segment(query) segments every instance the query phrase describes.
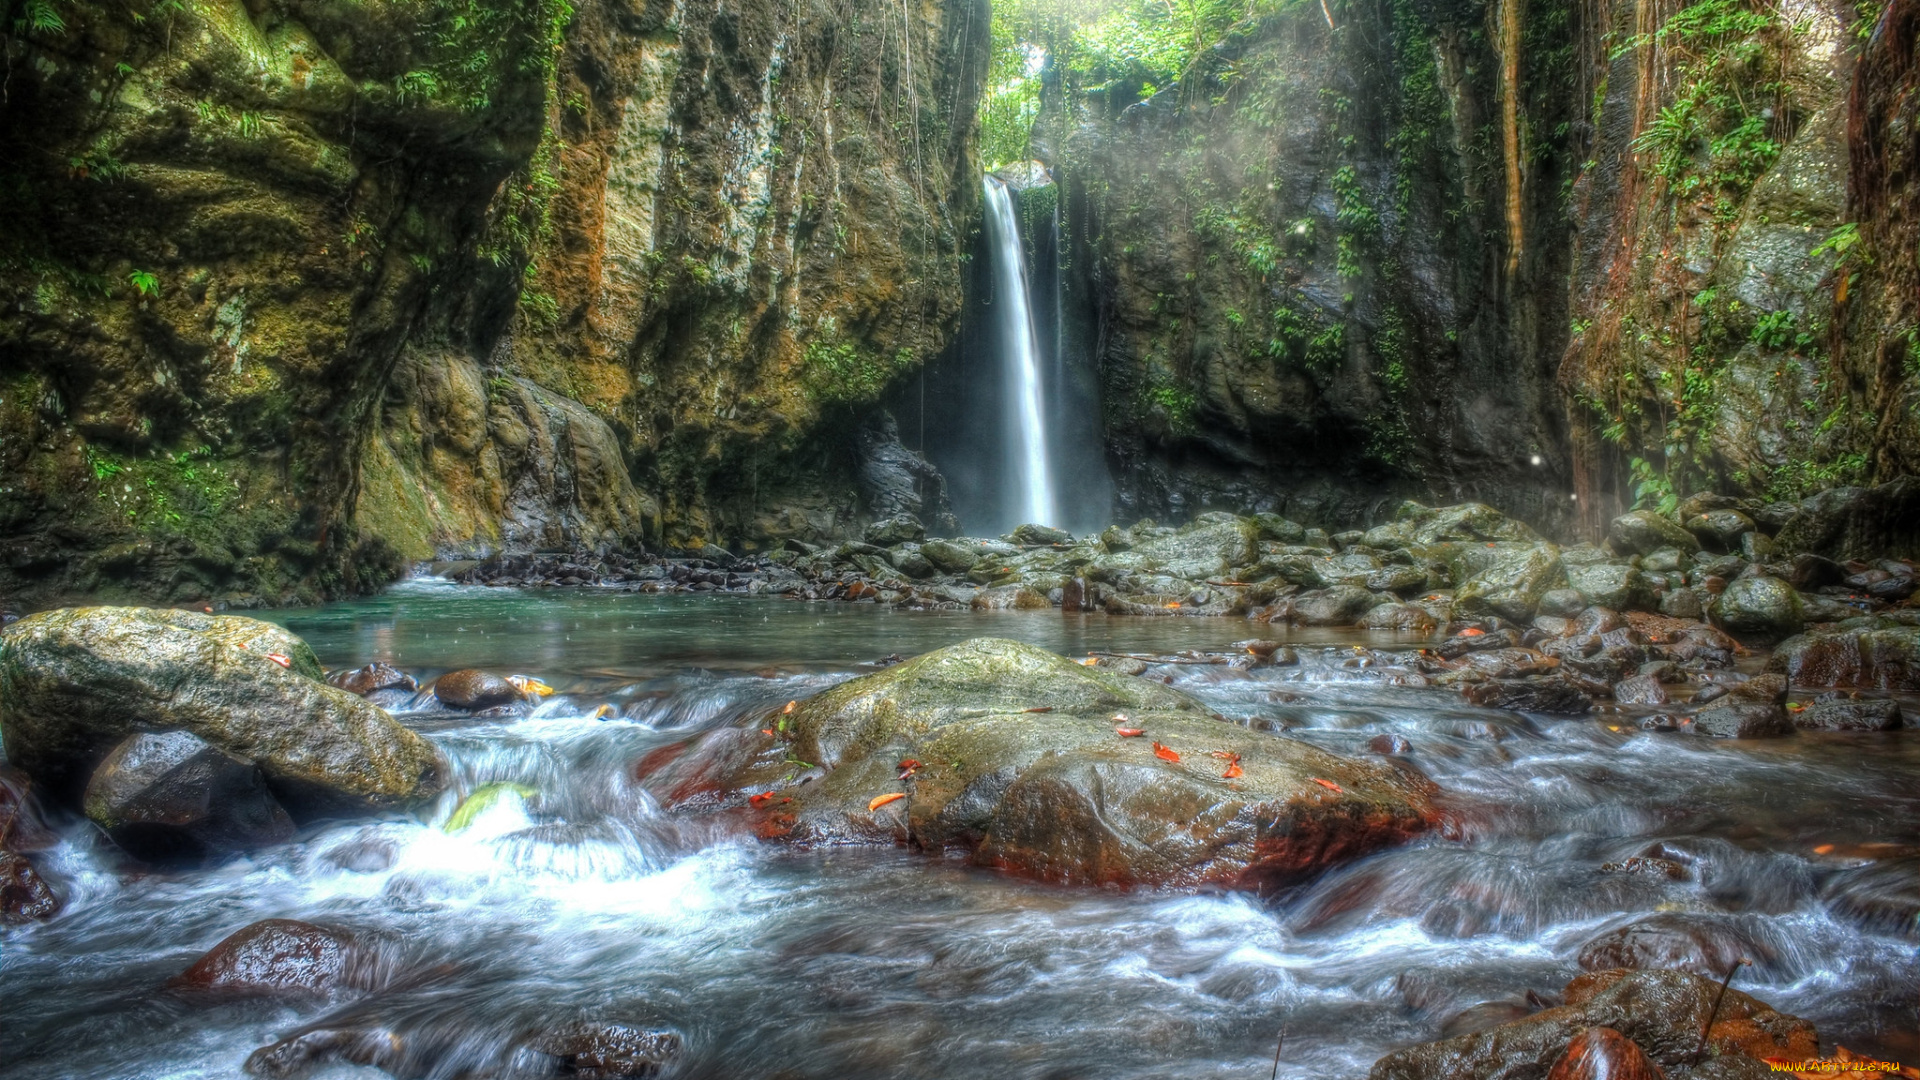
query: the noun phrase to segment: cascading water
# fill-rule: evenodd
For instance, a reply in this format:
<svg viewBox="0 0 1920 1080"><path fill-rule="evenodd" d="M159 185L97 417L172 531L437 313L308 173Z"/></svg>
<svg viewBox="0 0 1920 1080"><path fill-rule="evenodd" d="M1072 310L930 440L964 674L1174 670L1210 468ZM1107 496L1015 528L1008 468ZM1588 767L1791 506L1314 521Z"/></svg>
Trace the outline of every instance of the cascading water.
<svg viewBox="0 0 1920 1080"><path fill-rule="evenodd" d="M1054 525L1058 520L1050 460L1039 353L1031 315L1021 237L1010 192L1002 181L990 175L984 178L987 232L997 304L996 324L1013 412L1010 436L1012 482L1007 489L1014 500L1014 520Z"/></svg>

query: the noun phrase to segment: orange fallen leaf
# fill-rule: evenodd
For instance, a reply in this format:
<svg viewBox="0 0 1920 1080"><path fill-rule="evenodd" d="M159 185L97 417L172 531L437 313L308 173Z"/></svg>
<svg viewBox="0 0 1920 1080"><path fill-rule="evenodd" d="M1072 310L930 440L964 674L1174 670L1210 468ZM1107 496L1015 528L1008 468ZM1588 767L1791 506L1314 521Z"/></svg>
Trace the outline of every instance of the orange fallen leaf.
<svg viewBox="0 0 1920 1080"><path fill-rule="evenodd" d="M1176 752L1156 741L1152 743L1155 757L1171 762L1180 762L1181 756Z"/></svg>
<svg viewBox="0 0 1920 1080"><path fill-rule="evenodd" d="M1181 606L1179 602L1176 601L1165 604L1163 608L1170 610L1177 609Z"/></svg>
<svg viewBox="0 0 1920 1080"><path fill-rule="evenodd" d="M758 808L775 797L775 792L771 791L767 791L760 794L750 796L748 800L751 806Z"/></svg>
<svg viewBox="0 0 1920 1080"><path fill-rule="evenodd" d="M1462 630L1458 636L1465 637L1471 637L1484 636L1485 632L1481 629L1469 627Z"/></svg>
<svg viewBox="0 0 1920 1080"><path fill-rule="evenodd" d="M1098 662L1098 658L1093 656L1089 656L1078 662L1083 666L1096 666Z"/></svg>
<svg viewBox="0 0 1920 1080"><path fill-rule="evenodd" d="M1824 855L1831 853L1835 849L1835 845L1831 844L1822 844L1813 848L1814 853Z"/></svg>
<svg viewBox="0 0 1920 1080"><path fill-rule="evenodd" d="M268 653L266 658L284 668L290 668L291 664L290 658L285 655L277 653Z"/></svg>
<svg viewBox="0 0 1920 1080"><path fill-rule="evenodd" d="M1043 714L1053 712L1055 707L1049 706L1041 706L1039 707L1032 707L1022 710L1023 713L1036 714Z"/></svg>
<svg viewBox="0 0 1920 1080"><path fill-rule="evenodd" d="M783 715L792 713L797 705L797 701L791 699L785 706L782 711Z"/></svg>
<svg viewBox="0 0 1920 1080"><path fill-rule="evenodd" d="M1796 713L1802 712L1806 710L1808 706L1805 702L1793 702L1786 706L1788 711Z"/></svg>
<svg viewBox="0 0 1920 1080"><path fill-rule="evenodd" d="M876 811L881 807L902 799L906 797L904 793L895 792L878 796L871 800L868 807L870 812Z"/></svg>
<svg viewBox="0 0 1920 1080"><path fill-rule="evenodd" d="M775 737L775 732L771 729L762 729L762 734L771 737Z"/></svg>
<svg viewBox="0 0 1920 1080"><path fill-rule="evenodd" d="M1223 774L1223 778L1230 779L1241 777L1243 774L1243 769L1237 760L1230 763L1228 767Z"/></svg>
<svg viewBox="0 0 1920 1080"><path fill-rule="evenodd" d="M1330 781L1315 777L1310 779L1315 783L1337 793L1344 793L1342 788L1338 785Z"/></svg>
<svg viewBox="0 0 1920 1080"><path fill-rule="evenodd" d="M1138 737L1145 734L1144 729L1124 727L1116 727L1115 731L1117 735L1123 738L1129 738Z"/></svg>
<svg viewBox="0 0 1920 1080"><path fill-rule="evenodd" d="M896 767L902 769L917 769L921 767L922 763L916 759L909 758L899 761Z"/></svg>

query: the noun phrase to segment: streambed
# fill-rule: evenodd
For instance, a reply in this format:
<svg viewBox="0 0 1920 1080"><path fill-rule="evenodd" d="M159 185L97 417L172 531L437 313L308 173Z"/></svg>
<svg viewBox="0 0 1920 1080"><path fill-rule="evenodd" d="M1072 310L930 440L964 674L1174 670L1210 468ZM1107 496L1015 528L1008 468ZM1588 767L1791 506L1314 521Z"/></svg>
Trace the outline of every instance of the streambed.
<svg viewBox="0 0 1920 1080"><path fill-rule="evenodd" d="M536 675L560 691L527 717L422 722L453 763L459 789L506 780L538 790L535 800L503 799L457 835L443 830L453 797L423 816L320 827L284 847L200 873L137 872L82 826L43 860L69 899L58 920L9 933L0 947L0 1077L234 1077L250 1051L337 1008L445 1043L439 1076L514 1075L513 1034L531 1025L583 1016L675 1029L685 1037L682 1077L1264 1077L1284 1024L1283 1077L1360 1077L1385 1050L1436 1036L1447 1018L1479 1002L1558 992L1590 939L1634 919L1674 919L1734 942L1758 961L1741 986L1853 1048L1912 1058L1920 959L1880 904L1888 853L1920 845L1920 732L1820 734L1746 744L1642 733L1602 717L1550 718L1474 709L1445 693L1395 688L1354 667L1237 670L1199 665L1155 669L1225 714L1353 755L1382 733L1406 738L1409 759L1448 792L1449 829L1275 896L1061 889L904 851L793 851L732 838L704 819L661 816L632 781L632 764L650 751L870 670L874 662L990 633L1078 656L1091 650L1167 653L1283 633L1235 619L891 611L871 606L556 590L522 592L418 582L365 601L275 614L334 667L385 659L422 676L469 665ZM360 1003L197 1002L162 986L231 930L263 918L296 918L356 929L419 978ZM1414 645L1414 638L1293 630L1296 646ZM1635 856L1679 869L1679 876L1626 868ZM315 1076L383 1076L337 1065Z"/></svg>

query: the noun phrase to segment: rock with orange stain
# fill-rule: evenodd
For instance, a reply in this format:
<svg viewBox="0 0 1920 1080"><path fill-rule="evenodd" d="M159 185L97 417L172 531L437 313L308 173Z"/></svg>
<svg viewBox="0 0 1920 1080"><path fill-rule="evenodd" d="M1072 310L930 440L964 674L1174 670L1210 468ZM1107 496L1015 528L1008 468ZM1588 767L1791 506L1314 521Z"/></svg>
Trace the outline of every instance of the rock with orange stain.
<svg viewBox="0 0 1920 1080"><path fill-rule="evenodd" d="M1636 1043L1611 1027L1591 1027L1577 1036L1549 1071L1547 1080L1665 1080L1665 1073L1648 1058Z"/></svg>

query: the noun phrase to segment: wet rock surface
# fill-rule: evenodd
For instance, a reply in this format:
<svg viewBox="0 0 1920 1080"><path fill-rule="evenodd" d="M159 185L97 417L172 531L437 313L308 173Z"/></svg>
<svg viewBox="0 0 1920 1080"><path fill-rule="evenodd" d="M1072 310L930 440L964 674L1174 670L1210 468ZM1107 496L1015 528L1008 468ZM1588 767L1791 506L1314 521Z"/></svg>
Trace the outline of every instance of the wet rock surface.
<svg viewBox="0 0 1920 1080"><path fill-rule="evenodd" d="M370 988L378 981L373 958L362 951L353 935L341 930L295 920L271 919L255 923L234 932L171 981L171 986L192 991L275 996L324 995L341 990Z"/></svg>
<svg viewBox="0 0 1920 1080"><path fill-rule="evenodd" d="M8 759L58 798L78 799L85 780L115 746L135 732L177 730L260 767L279 801L295 813L402 807L438 791L444 766L432 745L362 698L325 684L310 650L283 630L251 619L139 608L85 608L48 611L11 624L0 638L0 718Z"/></svg>
<svg viewBox="0 0 1920 1080"><path fill-rule="evenodd" d="M465 669L445 674L436 679L431 688L436 700L450 707L465 710L480 710L519 702L525 699L519 687L503 676L475 669Z"/></svg>
<svg viewBox="0 0 1920 1080"><path fill-rule="evenodd" d="M726 785L751 794L758 834L800 843L907 843L932 853L954 848L983 864L1059 881L1087 883L1222 885L1249 889L1286 882L1422 832L1435 821L1426 786L1394 770L1329 754L1305 744L1222 723L1191 697L1148 681L1112 675L1015 642L979 638L841 685L775 718L756 741L725 731L710 739L754 756ZM789 760L813 762L818 771L795 775Z"/></svg>
<svg viewBox="0 0 1920 1080"><path fill-rule="evenodd" d="M83 812L123 849L137 857L155 863L193 863L285 842L294 834L294 823L267 788L264 775L255 763L223 751L184 731L133 734L114 748L92 774L82 799Z"/></svg>
<svg viewBox="0 0 1920 1080"><path fill-rule="evenodd" d="M1511 1023L1394 1052L1374 1064L1369 1080L1511 1080L1548 1076L1590 1028L1608 1028L1633 1044L1654 1064L1668 1071L1691 1063L1710 1013L1717 1017L1708 1031L1708 1048L1721 1057L1744 1056L1760 1067L1767 1056L1802 1060L1817 1056L1818 1045L1812 1025L1779 1012L1737 989L1729 989L1714 1014L1717 983L1686 972L1608 970L1582 976L1566 986L1566 1005L1547 1009ZM1588 1036L1581 1055L1592 1057L1600 1048ZM1624 1053L1626 1047L1608 1038L1608 1052Z"/></svg>

